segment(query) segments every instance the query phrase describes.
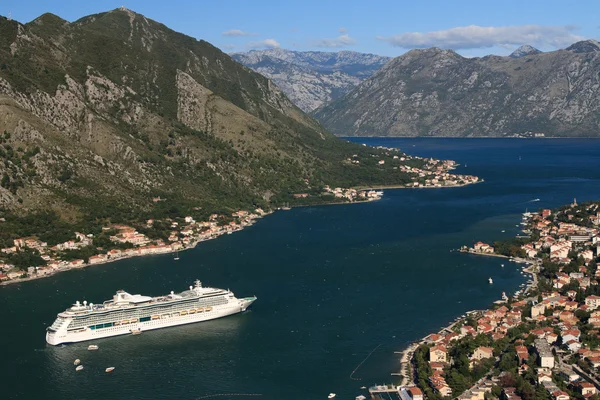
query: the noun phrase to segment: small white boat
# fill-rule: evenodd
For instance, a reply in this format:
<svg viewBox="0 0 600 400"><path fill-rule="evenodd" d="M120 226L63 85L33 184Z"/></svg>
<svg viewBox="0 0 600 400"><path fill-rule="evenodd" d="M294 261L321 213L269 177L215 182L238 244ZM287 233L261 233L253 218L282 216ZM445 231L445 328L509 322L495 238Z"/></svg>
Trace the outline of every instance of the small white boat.
<svg viewBox="0 0 600 400"><path fill-rule="evenodd" d="M180 259L178 254L178 250L176 253L176 257L175 255L174 259L176 261Z"/></svg>
<svg viewBox="0 0 600 400"><path fill-rule="evenodd" d="M336 397L336 394L335 393L331 393L328 395L328 399L332 399Z"/></svg>
<svg viewBox="0 0 600 400"><path fill-rule="evenodd" d="M78 371L80 371L84 369L83 365L78 365L75 370Z"/></svg>
<svg viewBox="0 0 600 400"><path fill-rule="evenodd" d="M142 333L141 329L137 328L138 329L132 329L131 332L132 335L138 335Z"/></svg>
<svg viewBox="0 0 600 400"><path fill-rule="evenodd" d="M105 372L108 373L112 372L115 368L116 367L109 367L105 369Z"/></svg>
<svg viewBox="0 0 600 400"><path fill-rule="evenodd" d="M361 389L364 389L362 390L366 389L366 386L362 386Z"/></svg>
<svg viewBox="0 0 600 400"><path fill-rule="evenodd" d="M505 230L500 231L503 232L505 232Z"/></svg>
<svg viewBox="0 0 600 400"><path fill-rule="evenodd" d="M493 284L493 281L491 277L489 277L488 280L489 284Z"/></svg>
<svg viewBox="0 0 600 400"><path fill-rule="evenodd" d="M81 363L80 359L76 359L75 361L74 359L74 365L77 366Z"/></svg>
<svg viewBox="0 0 600 400"><path fill-rule="evenodd" d="M87 349L90 350L98 350L99 347L96 345L89 345Z"/></svg>

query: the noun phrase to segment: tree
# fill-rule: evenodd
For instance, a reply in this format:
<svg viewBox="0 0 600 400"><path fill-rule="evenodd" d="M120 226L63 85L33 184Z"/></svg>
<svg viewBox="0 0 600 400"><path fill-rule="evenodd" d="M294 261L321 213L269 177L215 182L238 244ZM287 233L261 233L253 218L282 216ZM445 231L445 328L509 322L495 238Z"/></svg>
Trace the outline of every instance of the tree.
<svg viewBox="0 0 600 400"><path fill-rule="evenodd" d="M518 364L516 353L514 350L510 350L502 355L498 368L502 371L510 372L515 371L517 370Z"/></svg>
<svg viewBox="0 0 600 400"><path fill-rule="evenodd" d="M470 387L470 382L461 374L457 370L453 370L448 374L447 381L448 385L449 385L454 393L462 393Z"/></svg>

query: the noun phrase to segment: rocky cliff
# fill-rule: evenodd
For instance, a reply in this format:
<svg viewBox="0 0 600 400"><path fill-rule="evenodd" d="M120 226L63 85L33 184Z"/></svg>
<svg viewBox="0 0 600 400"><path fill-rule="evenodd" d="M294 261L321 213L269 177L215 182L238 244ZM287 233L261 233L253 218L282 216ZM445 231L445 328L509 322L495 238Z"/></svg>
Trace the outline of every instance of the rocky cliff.
<svg viewBox="0 0 600 400"><path fill-rule="evenodd" d="M279 49L255 50L245 53L235 53L231 56L236 60L274 81L289 98L299 107L306 112L310 112L322 105L327 103L345 94L384 65L391 58L370 54L366 54L349 51L333 52L316 52L310 51L304 52Z"/></svg>
<svg viewBox="0 0 600 400"><path fill-rule="evenodd" d="M182 213L192 209L206 213L270 205L294 192L305 191L327 183L367 183L364 177L386 177L343 164L348 154L363 152L363 147L337 139L299 109L268 79L239 64L207 42L186 36L124 8L89 16L71 23L51 14L44 14L26 25L0 16L0 211L52 210L67 219L134 218L152 217L159 208L162 215Z"/></svg>
<svg viewBox="0 0 600 400"><path fill-rule="evenodd" d="M394 59L348 94L317 110L314 114L324 125L338 135L349 136L501 136L528 132L543 133L547 136L600 136L600 46L597 42L590 40L576 43L564 50L543 53L527 46L507 57L489 56L478 58L465 58L452 51L434 48L410 51Z"/></svg>

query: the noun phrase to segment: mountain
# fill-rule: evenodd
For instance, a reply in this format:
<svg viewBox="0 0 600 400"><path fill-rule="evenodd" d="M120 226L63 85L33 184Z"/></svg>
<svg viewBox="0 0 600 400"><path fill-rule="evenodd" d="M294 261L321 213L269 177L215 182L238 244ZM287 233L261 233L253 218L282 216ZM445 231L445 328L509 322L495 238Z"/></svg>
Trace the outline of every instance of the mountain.
<svg viewBox="0 0 600 400"><path fill-rule="evenodd" d="M236 62L211 44L176 32L159 23L124 8L88 16L71 23L51 14L44 14L26 25L0 16L0 213L50 212L74 223L105 220L118 221L170 216L195 215L197 220L215 212L275 206L294 199L290 194L298 192L316 193L323 185L343 185L376 184L406 181L407 175L397 172L393 175L374 165L346 163L349 154L374 160L382 151L339 140L293 104L271 81Z"/></svg>
<svg viewBox="0 0 600 400"><path fill-rule="evenodd" d="M254 50L245 53L231 53L232 58L275 82L288 97L300 108L306 112L310 112L322 105L345 94L384 65L390 58L386 57L349 51L331 52L304 52L280 49Z"/></svg>
<svg viewBox="0 0 600 400"><path fill-rule="evenodd" d="M519 58L530 55L541 53L541 51L529 45L522 45L510 54L509 57L514 58Z"/></svg>
<svg viewBox="0 0 600 400"><path fill-rule="evenodd" d="M394 59L348 94L317 110L314 114L325 126L337 134L344 136L496 136L529 132L543 133L547 136L598 136L600 131L600 47L596 41L582 41L574 44L566 49L540 53L528 51L528 55L517 57L488 56L480 58L464 58L453 51L434 48L410 51Z"/></svg>

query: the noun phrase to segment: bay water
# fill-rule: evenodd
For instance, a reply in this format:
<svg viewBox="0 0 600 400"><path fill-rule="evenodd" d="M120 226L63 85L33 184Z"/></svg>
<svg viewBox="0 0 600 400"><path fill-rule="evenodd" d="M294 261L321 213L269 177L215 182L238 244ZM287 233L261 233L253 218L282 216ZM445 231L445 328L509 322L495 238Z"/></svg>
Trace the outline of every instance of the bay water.
<svg viewBox="0 0 600 400"><path fill-rule="evenodd" d="M0 287L0 362L1 396L5 399L198 399L202 398L325 399L330 391L345 399L367 393L360 387L395 381L390 374L399 370L399 356L394 353L472 309L482 309L500 298L501 292L513 293L527 278L520 273L521 266L504 260L462 254L452 251L480 240L488 242L517 235L522 212L600 198L600 139L397 139L367 138L356 142L400 148L410 154L455 160L462 165L456 171L483 177L484 183L458 188L386 190L382 200L368 203L300 208L277 212L240 232L198 245L195 249L180 253L178 262L170 255L136 258L58 274L49 278ZM86 351L89 342L55 347L45 344L45 330L59 313L77 300L98 303L111 297L117 289L148 295L161 295L186 289L197 277L207 286L230 288L239 297L255 295L259 298L249 312L212 321L96 341L100 348L97 352ZM76 373L72 362L81 358L84 370ZM103 371L109 365L117 368L110 375Z"/></svg>

